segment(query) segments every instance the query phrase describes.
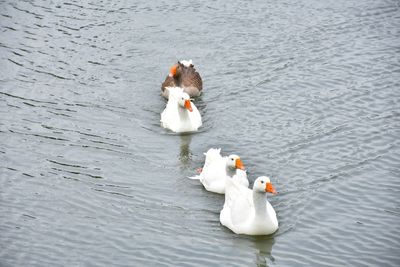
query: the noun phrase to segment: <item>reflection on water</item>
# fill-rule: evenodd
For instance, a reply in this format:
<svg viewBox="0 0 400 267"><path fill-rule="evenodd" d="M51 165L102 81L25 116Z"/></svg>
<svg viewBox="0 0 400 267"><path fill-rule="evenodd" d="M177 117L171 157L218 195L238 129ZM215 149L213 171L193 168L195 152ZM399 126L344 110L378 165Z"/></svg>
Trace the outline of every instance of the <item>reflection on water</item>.
<svg viewBox="0 0 400 267"><path fill-rule="evenodd" d="M182 165L180 166L184 169L189 169L191 166L191 157L190 144L192 139L192 135L190 134L184 134L180 135L181 144L180 145L180 150L179 159Z"/></svg>
<svg viewBox="0 0 400 267"><path fill-rule="evenodd" d="M274 261L274 259L271 253L272 249L273 244L274 246L275 240L272 234L271 236L260 236L254 237L254 243L255 247L258 251L258 253L256 253L256 265L259 267L267 267L268 265L268 261Z"/></svg>

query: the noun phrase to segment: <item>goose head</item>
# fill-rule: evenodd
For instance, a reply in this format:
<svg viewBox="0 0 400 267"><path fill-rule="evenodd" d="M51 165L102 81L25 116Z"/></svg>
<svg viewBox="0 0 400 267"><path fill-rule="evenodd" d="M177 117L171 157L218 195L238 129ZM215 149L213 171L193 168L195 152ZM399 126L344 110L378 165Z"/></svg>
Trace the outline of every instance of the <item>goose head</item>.
<svg viewBox="0 0 400 267"><path fill-rule="evenodd" d="M168 76L170 77L177 78L181 75L182 67L180 63L179 62L175 64L170 68L169 74Z"/></svg>
<svg viewBox="0 0 400 267"><path fill-rule="evenodd" d="M227 174L230 176L232 176L237 173L236 172L237 169L245 170L245 168L239 156L235 155L229 155L226 160L226 168Z"/></svg>
<svg viewBox="0 0 400 267"><path fill-rule="evenodd" d="M193 111L191 104L190 98L188 94L184 92L183 92L178 96L177 101L179 106L185 109L186 109L191 112Z"/></svg>
<svg viewBox="0 0 400 267"><path fill-rule="evenodd" d="M253 191L259 192L262 193L268 192L273 194L277 194L277 192L271 182L269 177L265 176L261 176L256 179L253 186Z"/></svg>

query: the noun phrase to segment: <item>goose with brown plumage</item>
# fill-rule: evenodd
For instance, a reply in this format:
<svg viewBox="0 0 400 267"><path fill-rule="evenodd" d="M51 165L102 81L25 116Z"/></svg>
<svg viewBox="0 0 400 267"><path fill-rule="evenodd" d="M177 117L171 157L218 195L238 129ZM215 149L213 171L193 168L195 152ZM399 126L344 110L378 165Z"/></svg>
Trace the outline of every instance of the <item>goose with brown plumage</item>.
<svg viewBox="0 0 400 267"><path fill-rule="evenodd" d="M168 99L169 97L169 92L165 89L168 87L180 87L191 97L196 97L201 95L202 89L202 80L199 74L194 67L192 60L180 60L170 68L169 74L164 81L161 86L161 92L162 96Z"/></svg>

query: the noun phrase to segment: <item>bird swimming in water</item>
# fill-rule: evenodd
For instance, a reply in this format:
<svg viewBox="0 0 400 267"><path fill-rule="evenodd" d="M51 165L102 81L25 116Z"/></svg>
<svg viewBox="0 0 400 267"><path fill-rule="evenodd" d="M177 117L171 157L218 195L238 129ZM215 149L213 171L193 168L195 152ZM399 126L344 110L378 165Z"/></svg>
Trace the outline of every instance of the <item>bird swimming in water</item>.
<svg viewBox="0 0 400 267"><path fill-rule="evenodd" d="M161 92L162 96L168 99L169 97L169 91L165 89L168 87L180 87L191 97L196 97L201 95L202 89L202 80L199 74L194 67L192 60L180 60L170 68L170 72L161 86Z"/></svg>

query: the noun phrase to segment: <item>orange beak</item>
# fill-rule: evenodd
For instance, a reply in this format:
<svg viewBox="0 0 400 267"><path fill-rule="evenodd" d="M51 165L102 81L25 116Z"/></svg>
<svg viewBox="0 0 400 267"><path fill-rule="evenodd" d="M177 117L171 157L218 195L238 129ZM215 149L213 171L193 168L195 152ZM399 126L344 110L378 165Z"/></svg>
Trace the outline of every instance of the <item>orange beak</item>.
<svg viewBox="0 0 400 267"><path fill-rule="evenodd" d="M272 183L266 183L265 191L273 194L277 194L277 192L273 186Z"/></svg>
<svg viewBox="0 0 400 267"><path fill-rule="evenodd" d="M177 71L177 67L179 66L175 65L171 67L170 70L168 77L169 75L169 77L173 77L176 76Z"/></svg>
<svg viewBox="0 0 400 267"><path fill-rule="evenodd" d="M245 170L245 168L240 159L236 159L235 166L236 170L237 169Z"/></svg>
<svg viewBox="0 0 400 267"><path fill-rule="evenodd" d="M186 109L187 109L191 112L194 110L192 109L190 100L185 100L185 105L184 105Z"/></svg>

